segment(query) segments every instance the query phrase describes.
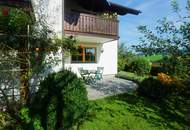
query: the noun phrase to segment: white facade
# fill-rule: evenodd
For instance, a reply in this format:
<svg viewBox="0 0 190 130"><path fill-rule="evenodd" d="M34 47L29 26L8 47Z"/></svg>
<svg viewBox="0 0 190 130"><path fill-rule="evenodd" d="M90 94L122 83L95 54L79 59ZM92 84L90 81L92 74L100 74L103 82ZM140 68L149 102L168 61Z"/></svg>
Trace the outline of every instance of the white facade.
<svg viewBox="0 0 190 130"><path fill-rule="evenodd" d="M83 35L79 35L81 36L73 36L79 41L86 47L92 47L96 48L96 62L94 63L71 63L71 56L67 58L66 57L65 66L67 68L72 68L70 69L78 75L79 75L78 69L80 68L78 67L82 67L85 69L94 70L98 68L96 67L104 67L103 75L113 75L117 73L117 60L118 54L117 56L118 46L118 40L110 39L109 38L93 36L91 37ZM51 28L55 31L58 36L61 36L63 27L62 14L62 0L49 0L46 4L47 21ZM62 69L62 62L60 62L60 64L58 66L54 67L54 71L60 71L58 70ZM41 2L37 2L40 0L33 0L35 4ZM58 56L62 57L62 53ZM68 34L65 35L69 36Z"/></svg>
<svg viewBox="0 0 190 130"><path fill-rule="evenodd" d="M41 19L42 16L44 20L45 18L46 20L46 21L49 27L59 36L61 36L63 27L62 16L62 0L45 0L47 1L41 0L32 0L32 4L34 9L36 19L38 20Z"/></svg>
<svg viewBox="0 0 190 130"><path fill-rule="evenodd" d="M71 57L67 58L65 67L67 68L71 68L71 70L79 75L78 69L79 67L83 67L84 69L91 70L96 70L98 66L99 67L104 67L103 75L113 75L117 73L117 57L118 40L113 40L115 41L112 41L104 43L83 43L84 47L95 47L97 51L96 56L97 58L96 63L71 63Z"/></svg>

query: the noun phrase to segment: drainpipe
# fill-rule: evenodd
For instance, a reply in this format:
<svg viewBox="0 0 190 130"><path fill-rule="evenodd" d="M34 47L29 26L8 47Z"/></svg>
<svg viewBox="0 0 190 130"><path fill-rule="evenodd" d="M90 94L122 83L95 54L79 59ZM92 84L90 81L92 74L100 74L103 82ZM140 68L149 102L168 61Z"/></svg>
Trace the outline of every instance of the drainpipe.
<svg viewBox="0 0 190 130"><path fill-rule="evenodd" d="M64 33L64 23L65 9L65 0L62 0L62 41L63 39L65 34ZM65 51L63 45L62 47L62 68L64 71L65 67L65 60L64 62L65 58L64 53Z"/></svg>

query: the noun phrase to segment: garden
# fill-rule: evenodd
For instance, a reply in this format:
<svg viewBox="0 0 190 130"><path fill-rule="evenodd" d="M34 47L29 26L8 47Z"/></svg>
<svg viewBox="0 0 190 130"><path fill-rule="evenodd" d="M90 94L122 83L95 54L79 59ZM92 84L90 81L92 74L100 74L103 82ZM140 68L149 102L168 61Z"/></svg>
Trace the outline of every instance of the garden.
<svg viewBox="0 0 190 130"><path fill-rule="evenodd" d="M3 14L0 14L0 35L0 52L1 52L0 59L0 129L5 130L99 130L190 130L190 59L190 25L189 21L190 1L187 0L186 10L188 11L187 16L180 16L180 24L175 26L174 21L169 21L165 18L159 21L154 31L150 30L147 26L141 26L137 29L144 35L141 39L140 44L132 47L133 51L129 51L125 44L120 44L118 58L118 73L116 77L136 82L139 87L132 93L125 93L96 100L88 100L86 87L84 81L69 70L64 69L58 72L54 72L53 69L61 60L57 57L58 51L62 48L63 58L71 53L76 51L78 47L77 42L73 37L68 37L58 38L48 26L42 13L39 17L43 18L39 21L31 19L31 14L23 10L15 8L11 8L9 12L5 9ZM174 13L180 14L180 10L177 1L173 0L172 5ZM39 6L39 11L44 8Z"/></svg>

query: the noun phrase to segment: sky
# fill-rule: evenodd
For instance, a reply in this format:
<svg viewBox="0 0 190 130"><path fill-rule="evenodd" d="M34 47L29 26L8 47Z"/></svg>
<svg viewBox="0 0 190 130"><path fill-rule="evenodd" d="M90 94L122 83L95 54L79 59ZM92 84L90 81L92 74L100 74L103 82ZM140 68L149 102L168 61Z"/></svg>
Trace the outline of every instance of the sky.
<svg viewBox="0 0 190 130"><path fill-rule="evenodd" d="M164 18L162 17L166 17L170 20L174 20L177 21L177 18L175 13L173 13L172 8L170 5L170 0L108 0L112 2L113 2L132 8L136 9L141 11L142 13L137 16L135 15L128 14L124 16L121 16L119 17L120 23L119 33L120 37L120 43L125 43L127 47L130 47L132 45L137 45L139 40L139 36L140 37L144 36L138 32L137 27L142 25L146 25L149 27L147 28L153 29L155 26L158 20ZM186 0L178 0L178 4L179 3L181 7L184 7L186 3Z"/></svg>

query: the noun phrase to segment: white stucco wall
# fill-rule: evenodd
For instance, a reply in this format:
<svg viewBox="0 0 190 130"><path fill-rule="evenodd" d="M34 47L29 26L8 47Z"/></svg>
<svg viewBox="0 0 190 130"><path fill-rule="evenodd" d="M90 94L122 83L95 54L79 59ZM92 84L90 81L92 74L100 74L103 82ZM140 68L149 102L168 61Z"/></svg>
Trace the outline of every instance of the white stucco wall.
<svg viewBox="0 0 190 130"><path fill-rule="evenodd" d="M100 61L99 65L104 67L104 74L116 74L117 72L117 66L118 50L118 40L116 40L114 41L108 42L103 44L103 50L104 50L100 57Z"/></svg>
<svg viewBox="0 0 190 130"><path fill-rule="evenodd" d="M63 24L62 19L62 0L49 0L48 9L47 11L48 19L47 21L49 25L54 31L57 35L61 36L62 32L62 22Z"/></svg>
<svg viewBox="0 0 190 130"><path fill-rule="evenodd" d="M65 67L67 68L71 68L71 70L79 75L78 69L79 67L83 67L85 69L92 70L96 70L98 66L99 67L104 67L103 75L113 75L117 73L117 56L118 44L118 40L114 40L116 41L113 41L101 44L102 43L83 43L83 46L90 47L96 47L97 49L97 62L95 63L71 63L71 57L68 57L65 62L66 63Z"/></svg>
<svg viewBox="0 0 190 130"><path fill-rule="evenodd" d="M106 75L112 75L117 73L117 56L118 40L114 40L106 43L81 43L85 46L90 47L97 47L97 63L82 63L76 64L78 63L72 64L71 63L71 57L67 58L65 62L66 63L65 66L66 68L70 68L71 67L73 72L77 73L79 76L78 72L78 68L81 67L82 67L85 69L89 69L94 70L98 68L96 67L104 67L104 71L103 74ZM46 14L46 20L51 29L60 37L61 37L63 23L62 20L62 0L47 0L45 5L43 5L45 10L42 13ZM59 71L61 68L62 70L62 62L60 61L58 65L53 68L54 71ZM39 6L40 2L40 0L33 0L34 10L38 11L40 11L34 8L38 6ZM58 56L61 61L62 56L63 55L59 52L56 56L57 58ZM86 39L86 41L97 42L96 38L93 40ZM35 17L38 19L38 16ZM85 39L81 39L84 40L85 42ZM102 39L101 42L103 42Z"/></svg>
<svg viewBox="0 0 190 130"><path fill-rule="evenodd" d="M33 8L34 8L35 16L37 20L40 19L40 16L38 16L39 14L44 16L43 17L46 21L51 30L52 30L59 36L61 36L62 32L62 0L47 0L44 2L40 0L32 0Z"/></svg>

